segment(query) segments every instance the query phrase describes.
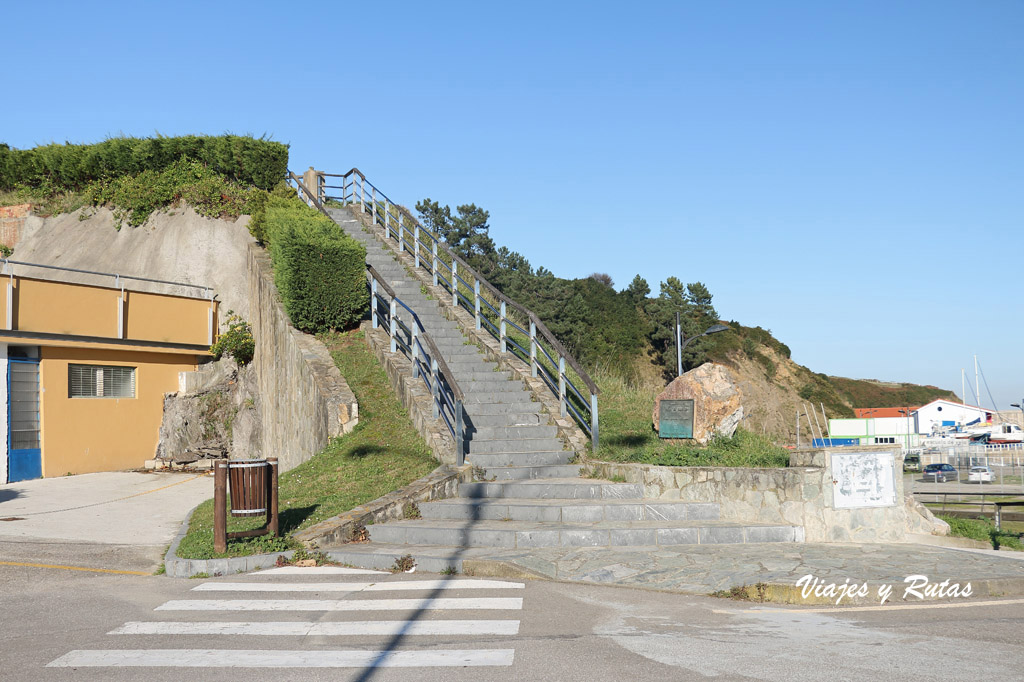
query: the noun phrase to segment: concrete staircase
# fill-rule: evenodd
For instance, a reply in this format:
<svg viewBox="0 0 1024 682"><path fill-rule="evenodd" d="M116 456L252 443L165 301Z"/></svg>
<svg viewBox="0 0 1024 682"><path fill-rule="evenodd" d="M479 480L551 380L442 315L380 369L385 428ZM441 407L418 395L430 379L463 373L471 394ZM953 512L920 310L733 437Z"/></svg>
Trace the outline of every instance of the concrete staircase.
<svg viewBox="0 0 1024 682"><path fill-rule="evenodd" d="M328 211L345 232L367 246L367 262L375 268L404 303L415 311L463 390L467 432L467 458L480 482L461 484L458 498L420 504L422 518L369 526L370 543L344 546L345 561L357 565L387 569L398 555L412 554L424 569L437 571L451 566L461 571L461 559L503 549L574 547L622 547L653 548L666 545L750 542L802 542L803 528L769 524L745 525L720 521L718 504L646 500L639 485L580 478L581 465L570 463L577 455L566 447L548 417L523 384L485 358L478 346L461 332L456 322L444 318L433 295L405 269L388 241L385 245L365 230L357 214L346 208ZM409 313L399 308L399 318L409 324Z"/></svg>

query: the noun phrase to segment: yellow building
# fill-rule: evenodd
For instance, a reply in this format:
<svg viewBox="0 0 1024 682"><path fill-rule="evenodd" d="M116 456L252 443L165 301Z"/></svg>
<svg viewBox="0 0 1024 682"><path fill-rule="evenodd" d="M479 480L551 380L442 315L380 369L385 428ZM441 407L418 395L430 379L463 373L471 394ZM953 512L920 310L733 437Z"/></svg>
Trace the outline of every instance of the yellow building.
<svg viewBox="0 0 1024 682"><path fill-rule="evenodd" d="M194 370L208 354L217 328L217 304L209 290L191 285L6 261L0 284L0 324L0 363L7 380L0 383L0 399L6 406L6 419L0 419L0 482L82 473L137 468L155 455L165 393L179 390L179 372Z"/></svg>

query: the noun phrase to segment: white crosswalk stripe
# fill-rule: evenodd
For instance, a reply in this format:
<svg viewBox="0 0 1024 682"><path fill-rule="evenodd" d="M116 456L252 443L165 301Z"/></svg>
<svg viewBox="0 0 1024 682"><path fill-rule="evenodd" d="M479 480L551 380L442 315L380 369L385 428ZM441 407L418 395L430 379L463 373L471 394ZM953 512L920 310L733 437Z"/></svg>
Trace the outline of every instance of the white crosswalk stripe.
<svg viewBox="0 0 1024 682"><path fill-rule="evenodd" d="M398 621L360 621L307 623L303 622L248 622L244 621L168 622L129 622L107 634L190 635L213 635L322 636L406 635L413 636L444 635L514 635L518 633L519 620L441 620L419 621L402 620Z"/></svg>
<svg viewBox="0 0 1024 682"><path fill-rule="evenodd" d="M193 591L281 592L363 592L456 589L523 589L525 584L486 580L441 580L427 580L380 582L286 583L204 583L194 588Z"/></svg>
<svg viewBox="0 0 1024 682"><path fill-rule="evenodd" d="M523 606L523 597L489 596L526 588L524 583L460 578L421 579L341 567L281 567L246 576L248 581L204 582L191 590L200 593L247 593L270 598L169 600L154 609L160 613L178 613L177 620L130 621L108 633L117 644L140 641L135 636L163 637L167 644L184 643L183 637L201 637L202 648L117 648L71 651L49 663L48 667L121 667L324 668L513 666L515 652L512 647L473 648L479 637L511 637L519 634L520 620L494 618L500 614L481 614L482 618L447 617L449 612L519 611ZM467 637L466 648L432 649L430 637ZM190 620L190 614L247 612L249 620ZM262 620L262 614L285 613L317 613L313 620ZM352 639L358 646L318 648L326 643L316 638ZM410 598L379 598L375 595L391 592L420 592ZM296 638L308 638L310 649L295 649ZM303 594L335 595L333 599L305 599ZM276 649L277 638L290 643ZM348 621L350 613L362 619Z"/></svg>
<svg viewBox="0 0 1024 682"><path fill-rule="evenodd" d="M403 651L366 651L360 650L332 651L244 650L194 650L109 650L73 651L50 663L47 667L220 667L287 668L365 667L371 665L375 667L507 666L513 663L514 649Z"/></svg>
<svg viewBox="0 0 1024 682"><path fill-rule="evenodd" d="M230 600L171 600L155 610L190 611L349 611L414 610L517 610L522 608L522 598L428 598L415 599L320 600L281 600L277 599L257 600L250 599Z"/></svg>

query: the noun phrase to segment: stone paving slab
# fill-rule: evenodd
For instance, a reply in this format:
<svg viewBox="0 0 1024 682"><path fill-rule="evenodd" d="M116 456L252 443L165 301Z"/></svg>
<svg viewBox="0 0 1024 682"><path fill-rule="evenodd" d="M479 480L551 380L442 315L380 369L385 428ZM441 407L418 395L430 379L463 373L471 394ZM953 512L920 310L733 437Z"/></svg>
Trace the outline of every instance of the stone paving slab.
<svg viewBox="0 0 1024 682"><path fill-rule="evenodd" d="M1024 553L1004 552L986 553L908 544L760 544L670 547L586 548L564 547L495 551L473 557L472 568L479 576L514 569L559 581L596 583L677 592L704 594L763 583L765 600L801 604L832 604L836 598L823 595L804 596L796 582L808 574L818 579L820 585L854 583L867 585L867 597L842 599L842 605L878 603L877 589L888 584L894 587L889 602L918 600L913 594L904 596L908 576L926 576L932 586L946 580L963 585L971 583L973 597L1024 596ZM929 599L940 597L924 594Z"/></svg>

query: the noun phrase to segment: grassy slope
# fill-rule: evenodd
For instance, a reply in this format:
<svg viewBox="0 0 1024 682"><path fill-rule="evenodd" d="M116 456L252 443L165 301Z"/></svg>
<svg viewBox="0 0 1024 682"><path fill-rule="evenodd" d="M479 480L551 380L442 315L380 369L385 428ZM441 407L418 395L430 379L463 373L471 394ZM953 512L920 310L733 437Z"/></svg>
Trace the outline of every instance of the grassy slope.
<svg viewBox="0 0 1024 682"><path fill-rule="evenodd" d="M602 461L633 462L680 466L784 467L788 465L789 451L773 444L770 439L739 429L733 438L716 438L706 447L671 444L661 440L653 429L652 418L655 398L663 386L654 382L628 382L620 378L617 373L596 370L593 377L601 390L600 448L594 458Z"/></svg>
<svg viewBox="0 0 1024 682"><path fill-rule="evenodd" d="M992 520L982 517L970 519L939 514L937 516L950 524L950 535L968 538L985 542L991 542L994 548L1012 549L1018 551L1024 551L1024 540L1021 535L1024 531L1024 523L1016 522L1004 522L1000 531L996 530Z"/></svg>
<svg viewBox="0 0 1024 682"><path fill-rule="evenodd" d="M336 440L309 461L282 475L279 482L281 530L285 536L382 496L431 472L437 464L393 393L384 372L368 349L361 331L321 336L359 402L359 424L353 432ZM178 549L178 556L197 559L245 555L291 548L298 545L286 537L279 539L264 537L229 541L227 555L213 553L213 501L209 500L198 507L192 518L189 531ZM259 521L229 518L229 531L259 527Z"/></svg>

